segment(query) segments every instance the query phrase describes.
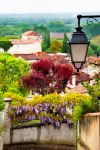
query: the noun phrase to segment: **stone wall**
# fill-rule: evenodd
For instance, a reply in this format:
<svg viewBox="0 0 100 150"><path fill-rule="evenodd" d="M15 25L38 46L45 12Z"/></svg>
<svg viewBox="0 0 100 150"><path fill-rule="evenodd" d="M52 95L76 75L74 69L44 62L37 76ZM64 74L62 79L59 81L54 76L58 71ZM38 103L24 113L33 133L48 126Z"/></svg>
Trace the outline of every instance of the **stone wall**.
<svg viewBox="0 0 100 150"><path fill-rule="evenodd" d="M3 133L4 132L0 133L0 150L3 150Z"/></svg>
<svg viewBox="0 0 100 150"><path fill-rule="evenodd" d="M56 145L44 145L38 144L40 145L32 144L13 144L11 145L4 145L4 149L2 150L74 150L76 149L72 146L68 146Z"/></svg>
<svg viewBox="0 0 100 150"><path fill-rule="evenodd" d="M100 112L96 113L90 113L85 115L80 119L78 131L78 150L100 150Z"/></svg>
<svg viewBox="0 0 100 150"><path fill-rule="evenodd" d="M45 144L66 145L74 145L75 141L75 138L74 125L70 125L63 123L60 128L55 128L54 126L50 125L45 126L41 125L31 127L27 127L21 128L11 129L11 124L8 115L9 105L11 101L11 99L5 98L6 106L4 112L4 123L6 127L6 130L4 131L3 140L3 144L6 145L20 143L18 144L26 143Z"/></svg>
<svg viewBox="0 0 100 150"><path fill-rule="evenodd" d="M10 139L5 139L9 137L5 136L4 144L9 144L23 143L27 143L44 144L48 144L69 145L74 145L75 138L74 133L74 129L73 125L70 125L70 126L64 123L65 124L62 124L60 128L55 128L51 125L43 126L27 127L18 129L11 129L10 134ZM9 143L8 142L9 140Z"/></svg>

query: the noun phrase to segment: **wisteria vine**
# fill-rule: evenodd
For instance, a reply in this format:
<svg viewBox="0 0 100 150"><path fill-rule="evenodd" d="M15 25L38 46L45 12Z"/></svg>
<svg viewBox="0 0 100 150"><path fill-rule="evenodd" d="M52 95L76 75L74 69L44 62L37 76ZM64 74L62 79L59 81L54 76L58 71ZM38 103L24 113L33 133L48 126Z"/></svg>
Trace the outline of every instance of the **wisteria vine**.
<svg viewBox="0 0 100 150"><path fill-rule="evenodd" d="M76 105L81 104L79 105L83 105L88 108L87 106L88 104L88 100L90 100L90 97L86 95L78 94L67 94L64 96L62 96L58 94L49 94L45 96L37 96L35 97L31 100L27 100L20 103L17 101L15 101L15 103L12 101L9 111L10 119L11 117L12 122L19 122L21 123L34 120L38 120L44 125L48 124L52 124L55 127L60 127L61 123L66 122L64 123L71 124L73 123L73 109L74 109Z"/></svg>

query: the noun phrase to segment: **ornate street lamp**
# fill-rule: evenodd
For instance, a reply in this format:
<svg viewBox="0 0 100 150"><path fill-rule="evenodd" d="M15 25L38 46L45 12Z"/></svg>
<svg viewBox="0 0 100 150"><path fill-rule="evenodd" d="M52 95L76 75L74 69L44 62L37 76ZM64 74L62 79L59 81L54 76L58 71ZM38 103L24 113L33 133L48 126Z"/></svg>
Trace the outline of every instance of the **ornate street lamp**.
<svg viewBox="0 0 100 150"><path fill-rule="evenodd" d="M71 60L75 68L75 70L76 68L78 73L80 68L81 69L86 60L87 53L89 44L89 42L86 36L85 32L82 31L82 27L80 25L80 19L83 18L88 18L87 23L88 24L89 24L89 20L90 18L95 19L98 23L99 21L95 18L100 17L100 15L97 15L93 16L95 15L89 16L85 16L79 15L77 16L78 22L78 27L76 28L76 32L73 33L71 37L69 42L70 50Z"/></svg>

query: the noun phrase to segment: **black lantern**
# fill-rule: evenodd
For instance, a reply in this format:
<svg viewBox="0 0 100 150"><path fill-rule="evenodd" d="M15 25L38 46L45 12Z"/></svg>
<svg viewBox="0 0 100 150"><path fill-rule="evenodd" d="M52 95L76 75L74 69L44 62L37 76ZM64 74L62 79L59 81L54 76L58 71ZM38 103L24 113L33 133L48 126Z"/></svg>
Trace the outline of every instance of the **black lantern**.
<svg viewBox="0 0 100 150"><path fill-rule="evenodd" d="M90 15L82 16L84 15L79 15L77 16L78 22L78 27L76 28L76 32L73 33L69 42L70 49L71 59L71 60L74 65L75 69L77 69L78 72L80 68L81 70L82 65L85 63L88 49L89 43L85 33L82 31L82 27L80 25L80 20L83 18L88 18L87 20L87 24L90 24L94 22L89 19L92 19L96 21L96 22L100 23L100 21L96 19L99 18L100 18L100 15Z"/></svg>
<svg viewBox="0 0 100 150"><path fill-rule="evenodd" d="M85 63L88 49L89 43L85 33L82 31L82 27L77 27L76 30L77 31L73 33L71 37L69 42L70 48L71 60L74 65L75 69L77 69L77 71L78 73L80 68L81 70L82 65Z"/></svg>

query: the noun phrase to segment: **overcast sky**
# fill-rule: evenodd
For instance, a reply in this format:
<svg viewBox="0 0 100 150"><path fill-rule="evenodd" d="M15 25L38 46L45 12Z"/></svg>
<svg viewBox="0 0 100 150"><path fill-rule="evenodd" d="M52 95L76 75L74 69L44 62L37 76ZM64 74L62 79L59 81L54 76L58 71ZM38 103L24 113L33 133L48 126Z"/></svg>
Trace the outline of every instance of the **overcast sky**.
<svg viewBox="0 0 100 150"><path fill-rule="evenodd" d="M100 11L100 0L0 0L0 13L38 13L51 12L49 13L58 12L56 13L61 12L81 12L96 11Z"/></svg>

